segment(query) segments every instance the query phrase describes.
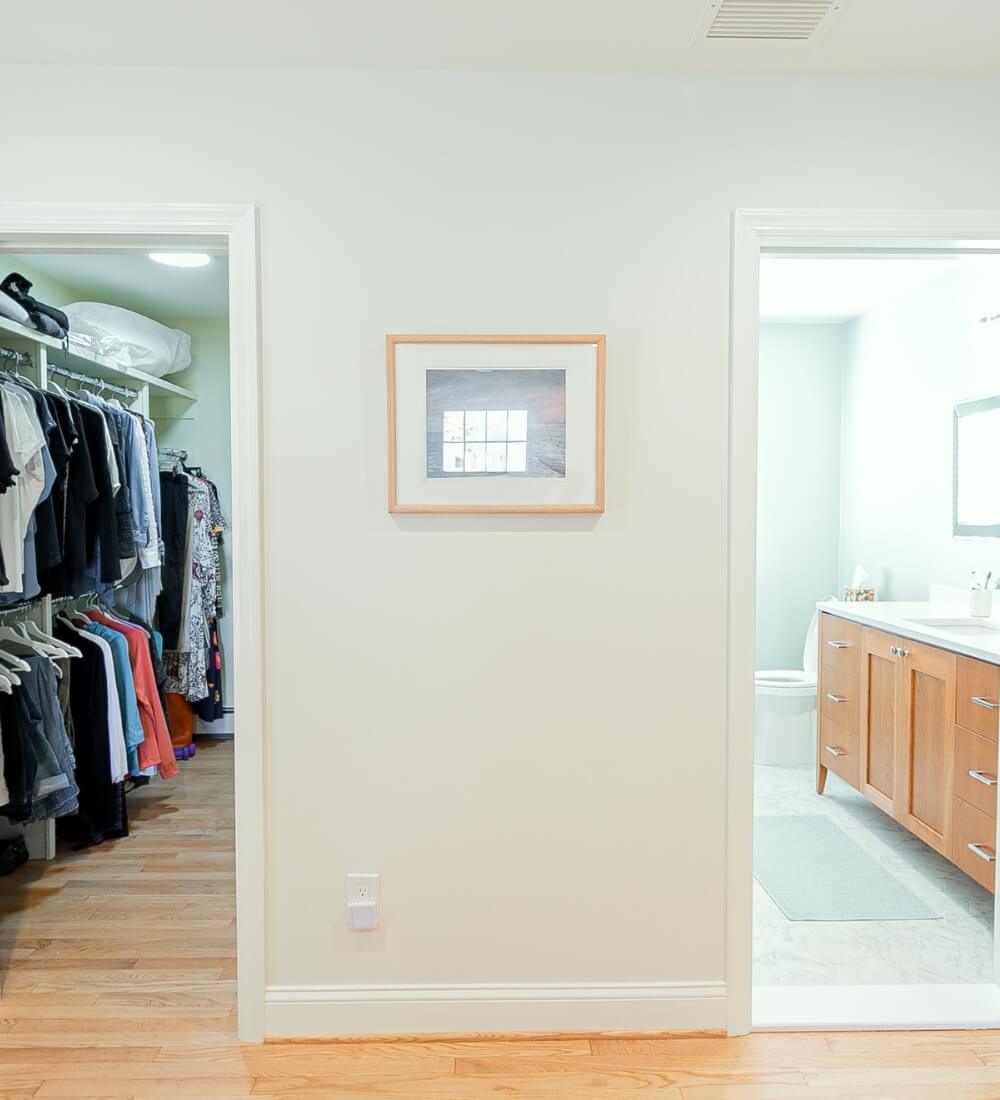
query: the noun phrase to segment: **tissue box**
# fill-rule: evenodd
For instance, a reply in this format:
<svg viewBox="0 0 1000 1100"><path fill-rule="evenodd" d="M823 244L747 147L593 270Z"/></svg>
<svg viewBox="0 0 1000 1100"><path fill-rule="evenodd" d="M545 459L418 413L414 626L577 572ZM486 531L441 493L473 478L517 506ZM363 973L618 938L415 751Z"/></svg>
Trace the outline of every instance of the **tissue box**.
<svg viewBox="0 0 1000 1100"><path fill-rule="evenodd" d="M848 602L874 602L876 598L876 593L874 587L846 587L844 599Z"/></svg>

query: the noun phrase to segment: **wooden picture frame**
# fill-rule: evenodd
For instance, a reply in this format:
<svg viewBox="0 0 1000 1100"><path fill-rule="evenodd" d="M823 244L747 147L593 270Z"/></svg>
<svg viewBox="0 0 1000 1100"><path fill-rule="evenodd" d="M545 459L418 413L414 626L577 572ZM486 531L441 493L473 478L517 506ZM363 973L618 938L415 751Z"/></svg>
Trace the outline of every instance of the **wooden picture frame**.
<svg viewBox="0 0 1000 1100"><path fill-rule="evenodd" d="M388 434L388 511L393 514L599 514L605 511L605 405L606 339L604 335L533 335L387 334L386 338ZM535 409L561 410L562 418L545 424L544 439L532 434L541 420ZM533 408L488 411L474 407L491 403L528 405L535 400ZM530 397L506 397L496 388L505 386ZM494 436L494 415L510 425ZM440 414L436 410L451 401L459 410ZM469 396L492 386L493 398ZM431 433L441 423L441 434Z"/></svg>

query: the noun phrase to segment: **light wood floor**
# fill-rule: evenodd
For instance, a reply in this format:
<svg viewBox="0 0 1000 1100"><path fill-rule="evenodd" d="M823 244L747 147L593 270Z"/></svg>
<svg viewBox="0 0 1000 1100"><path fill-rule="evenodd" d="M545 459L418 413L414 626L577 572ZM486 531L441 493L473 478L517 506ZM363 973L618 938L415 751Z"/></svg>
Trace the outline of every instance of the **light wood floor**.
<svg viewBox="0 0 1000 1100"><path fill-rule="evenodd" d="M578 1037L334 1043L306 1042L243 1047L235 1040L232 745L205 743L174 784L156 785L130 796L133 836L85 853L63 854L52 864L32 864L0 882L0 1100L52 1097L94 1098L300 1096L311 1098L502 1098L592 1100L652 1095L667 1100L1000 1100L1000 1032L764 1035L729 1040L713 1035L656 1038Z"/></svg>

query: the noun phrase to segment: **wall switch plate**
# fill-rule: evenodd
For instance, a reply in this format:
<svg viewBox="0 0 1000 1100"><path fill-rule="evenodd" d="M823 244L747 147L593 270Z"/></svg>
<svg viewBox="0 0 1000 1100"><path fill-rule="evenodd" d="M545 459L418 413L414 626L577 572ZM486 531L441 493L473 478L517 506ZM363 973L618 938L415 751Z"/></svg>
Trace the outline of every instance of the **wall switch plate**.
<svg viewBox="0 0 1000 1100"><path fill-rule="evenodd" d="M371 873L349 873L346 877L346 902L348 927L356 931L374 930L379 925L379 875Z"/></svg>

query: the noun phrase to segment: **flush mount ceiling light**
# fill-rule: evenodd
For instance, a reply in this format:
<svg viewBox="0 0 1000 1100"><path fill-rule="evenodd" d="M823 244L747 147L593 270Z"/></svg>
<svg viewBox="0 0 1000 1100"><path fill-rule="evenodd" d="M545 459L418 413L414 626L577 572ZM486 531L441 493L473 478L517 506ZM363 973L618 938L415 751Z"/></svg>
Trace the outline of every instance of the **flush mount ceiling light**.
<svg viewBox="0 0 1000 1100"><path fill-rule="evenodd" d="M211 261L211 256L205 253L155 252L150 252L148 257L155 262L169 266L184 268L195 268L207 266Z"/></svg>
<svg viewBox="0 0 1000 1100"><path fill-rule="evenodd" d="M695 35L710 40L730 39L743 40L801 42L816 42L825 35L846 4L846 0L710 0Z"/></svg>

